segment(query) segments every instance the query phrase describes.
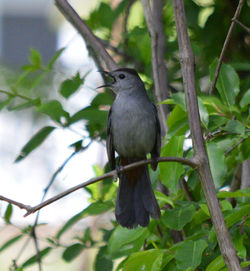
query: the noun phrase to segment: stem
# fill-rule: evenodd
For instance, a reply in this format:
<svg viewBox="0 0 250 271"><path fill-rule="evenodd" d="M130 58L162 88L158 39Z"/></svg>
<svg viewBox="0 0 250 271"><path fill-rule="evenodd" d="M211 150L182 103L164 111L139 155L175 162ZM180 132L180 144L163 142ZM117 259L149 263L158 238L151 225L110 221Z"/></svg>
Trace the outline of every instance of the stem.
<svg viewBox="0 0 250 271"><path fill-rule="evenodd" d="M237 7L236 11L233 18L232 17L232 22L229 29L224 43L223 46L219 59L215 74L214 81L213 79L212 85L210 90L210 94L212 94L215 88L216 84L219 74L224 57L225 53L232 35L233 30L236 23L236 21L239 16L245 0L240 0Z"/></svg>
<svg viewBox="0 0 250 271"><path fill-rule="evenodd" d="M238 258L230 236L227 229L217 197L212 177L207 154L203 137L198 106L198 102L196 93L195 76L195 66L194 57L189 38L188 33L183 0L173 0L174 9L180 55L180 60L183 78L187 111L195 155L194 158L198 166L198 170L204 195L210 212L211 217L217 236L218 242L222 255L227 266L232 271L237 271L241 270Z"/></svg>

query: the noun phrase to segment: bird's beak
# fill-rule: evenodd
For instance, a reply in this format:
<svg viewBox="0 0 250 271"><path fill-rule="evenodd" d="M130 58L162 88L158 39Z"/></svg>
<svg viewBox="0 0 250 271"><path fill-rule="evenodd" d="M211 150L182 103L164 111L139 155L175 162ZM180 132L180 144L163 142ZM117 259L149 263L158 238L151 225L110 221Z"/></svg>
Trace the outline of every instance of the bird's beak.
<svg viewBox="0 0 250 271"><path fill-rule="evenodd" d="M97 87L97 89L105 87L112 87L116 80L114 76L111 76L113 75L109 72L103 70L99 70L97 71L103 74L103 75L107 77L111 77L113 80L113 82L105 84L101 86Z"/></svg>

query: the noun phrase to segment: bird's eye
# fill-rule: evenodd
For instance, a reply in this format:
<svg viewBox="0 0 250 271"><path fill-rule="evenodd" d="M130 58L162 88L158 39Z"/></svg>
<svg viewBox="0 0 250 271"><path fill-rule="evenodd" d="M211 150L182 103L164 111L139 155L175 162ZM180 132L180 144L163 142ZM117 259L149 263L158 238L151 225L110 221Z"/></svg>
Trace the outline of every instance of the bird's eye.
<svg viewBox="0 0 250 271"><path fill-rule="evenodd" d="M123 74L119 74L119 78L122 79L126 78L125 77L125 75Z"/></svg>

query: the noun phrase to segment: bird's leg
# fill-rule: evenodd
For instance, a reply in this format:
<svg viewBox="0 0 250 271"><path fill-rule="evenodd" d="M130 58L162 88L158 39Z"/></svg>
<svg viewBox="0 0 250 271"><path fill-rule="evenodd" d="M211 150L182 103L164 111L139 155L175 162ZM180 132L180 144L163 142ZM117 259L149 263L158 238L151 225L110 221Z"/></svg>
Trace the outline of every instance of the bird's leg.
<svg viewBox="0 0 250 271"><path fill-rule="evenodd" d="M114 177L114 181L117 182L118 178L120 177L121 171L123 168L123 166L119 165L117 165L116 168L116 173Z"/></svg>

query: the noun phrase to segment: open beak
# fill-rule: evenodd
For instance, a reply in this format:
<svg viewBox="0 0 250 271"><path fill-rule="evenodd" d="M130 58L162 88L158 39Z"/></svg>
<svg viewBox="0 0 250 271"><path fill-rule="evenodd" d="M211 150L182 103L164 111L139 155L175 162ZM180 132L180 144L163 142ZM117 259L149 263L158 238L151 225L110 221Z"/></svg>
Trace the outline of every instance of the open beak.
<svg viewBox="0 0 250 271"><path fill-rule="evenodd" d="M97 87L97 89L105 87L112 87L112 86L115 82L116 80L114 76L111 76L113 75L109 72L102 70L97 71L105 75L105 77L111 77L113 80L113 82L105 84L101 86Z"/></svg>

